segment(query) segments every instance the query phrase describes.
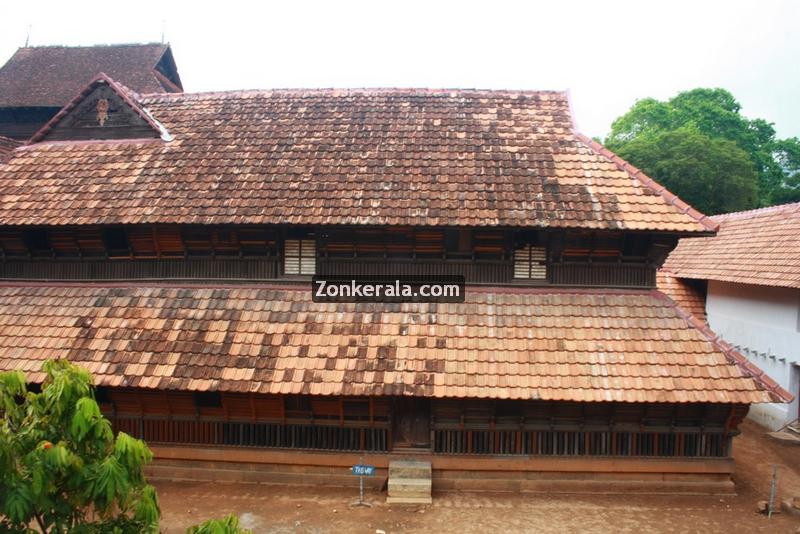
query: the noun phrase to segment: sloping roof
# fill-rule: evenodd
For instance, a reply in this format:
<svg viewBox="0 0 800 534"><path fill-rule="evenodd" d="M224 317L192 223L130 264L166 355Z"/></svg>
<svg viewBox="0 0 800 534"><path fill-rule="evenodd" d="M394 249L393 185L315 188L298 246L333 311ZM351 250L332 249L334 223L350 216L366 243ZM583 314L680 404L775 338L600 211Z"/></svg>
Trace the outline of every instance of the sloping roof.
<svg viewBox="0 0 800 534"><path fill-rule="evenodd" d="M221 390L287 394L400 395L588 401L752 403L791 399L790 395L707 330L658 292L556 291L543 289L501 288L470 289L463 304L350 304L312 303L307 285L210 288L183 286L142 287L39 284L20 286L0 285L0 369L21 369L41 380L40 365L45 358L68 358L88 368L101 385L193 390Z"/></svg>
<svg viewBox="0 0 800 534"><path fill-rule="evenodd" d="M5 159L9 157L11 153L14 149L22 144L22 143L13 139L4 136L0 136L0 162L4 161Z"/></svg>
<svg viewBox="0 0 800 534"><path fill-rule="evenodd" d="M0 68L0 107L63 107L99 72L103 72L139 93L170 92L180 88L171 87L167 80L154 69L169 48L168 44L148 44L104 45L79 47L49 46L19 48L6 64Z"/></svg>
<svg viewBox="0 0 800 534"><path fill-rule="evenodd" d="M711 233L717 226L592 141L575 133L565 93L458 90L284 90L147 96L140 103L175 136L173 143L89 142L30 145L1 170L6 187L0 194L0 224L251 223L575 227L604 229L657 230L685 233Z"/></svg>
<svg viewBox="0 0 800 534"><path fill-rule="evenodd" d="M686 280L675 277L671 272L663 268L658 270L657 275L657 289L663 293L674 301L688 313L701 320L706 322L705 305L705 297L700 291Z"/></svg>
<svg viewBox="0 0 800 534"><path fill-rule="evenodd" d="M717 216L712 218L721 225L718 234L714 237L682 239L664 264L676 277L714 280L738 283L781 287L800 288L800 202L772 207Z"/></svg>

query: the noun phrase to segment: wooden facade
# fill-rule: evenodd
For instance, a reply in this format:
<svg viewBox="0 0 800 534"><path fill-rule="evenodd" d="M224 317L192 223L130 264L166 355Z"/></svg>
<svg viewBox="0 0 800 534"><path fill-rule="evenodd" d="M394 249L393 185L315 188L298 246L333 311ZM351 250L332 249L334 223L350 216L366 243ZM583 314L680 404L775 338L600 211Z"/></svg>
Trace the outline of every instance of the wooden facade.
<svg viewBox="0 0 800 534"><path fill-rule="evenodd" d="M10 228L0 229L0 278L66 280L173 279L269 280L292 274L315 274L336 276L395 275L464 276L467 283L548 285L581 287L655 287L655 271L676 239L671 235L655 236L633 233L560 232L530 231L507 228L416 228L412 227L366 228L255 226L93 226ZM301 273L286 270L287 244L298 240L312 244L313 267ZM526 256L521 260L521 251L529 250L531 244L542 251L540 276L521 276L537 262L536 257Z"/></svg>
<svg viewBox="0 0 800 534"><path fill-rule="evenodd" d="M748 408L744 405L586 403L561 403L538 401L500 401L469 399L434 399L425 402L424 423L406 407L409 399L394 397L356 397L272 396L250 394L103 388L98 393L98 401L115 428L156 444L385 453L411 446L416 453L425 452L436 455L509 456L730 458L731 441ZM403 420L413 418L415 443L409 443L404 435Z"/></svg>

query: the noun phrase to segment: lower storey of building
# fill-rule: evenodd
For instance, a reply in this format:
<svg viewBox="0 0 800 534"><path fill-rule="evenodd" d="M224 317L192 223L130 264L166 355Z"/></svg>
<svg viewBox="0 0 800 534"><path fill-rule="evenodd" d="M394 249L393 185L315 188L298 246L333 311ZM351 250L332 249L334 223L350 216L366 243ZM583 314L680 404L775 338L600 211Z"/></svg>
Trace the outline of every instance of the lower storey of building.
<svg viewBox="0 0 800 534"><path fill-rule="evenodd" d="M747 413L748 405L713 404L615 403L573 403L471 399L430 399L411 397L375 397L371 398L256 395L240 393L200 393L135 389L100 388L97 399L116 429L146 440L157 456L150 474L161 478L348 485L354 481L347 468L362 461L377 466L379 475L369 481L382 486L390 460L412 458L432 462L434 490L594 491L607 492L643 491L665 493L731 493L732 448L737 426Z"/></svg>

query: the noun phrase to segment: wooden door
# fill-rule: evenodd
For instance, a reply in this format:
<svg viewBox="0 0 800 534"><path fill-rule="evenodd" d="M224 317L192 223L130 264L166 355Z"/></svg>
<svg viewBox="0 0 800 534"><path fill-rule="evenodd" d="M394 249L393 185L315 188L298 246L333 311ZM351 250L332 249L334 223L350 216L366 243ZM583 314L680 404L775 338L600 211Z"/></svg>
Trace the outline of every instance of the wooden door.
<svg viewBox="0 0 800 534"><path fill-rule="evenodd" d="M409 398L397 398L394 405L394 447L412 447L429 448L431 444L430 437L430 403L427 399Z"/></svg>

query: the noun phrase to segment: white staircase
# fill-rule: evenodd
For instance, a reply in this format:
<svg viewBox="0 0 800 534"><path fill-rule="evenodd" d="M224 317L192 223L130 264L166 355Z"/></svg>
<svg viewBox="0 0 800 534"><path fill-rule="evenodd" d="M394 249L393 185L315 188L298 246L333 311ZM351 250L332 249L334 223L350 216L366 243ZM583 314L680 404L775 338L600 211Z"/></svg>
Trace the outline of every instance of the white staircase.
<svg viewBox="0 0 800 534"><path fill-rule="evenodd" d="M386 503L391 504L432 504L431 492L432 486L432 470L430 462L420 461L390 461L389 466L388 494Z"/></svg>

